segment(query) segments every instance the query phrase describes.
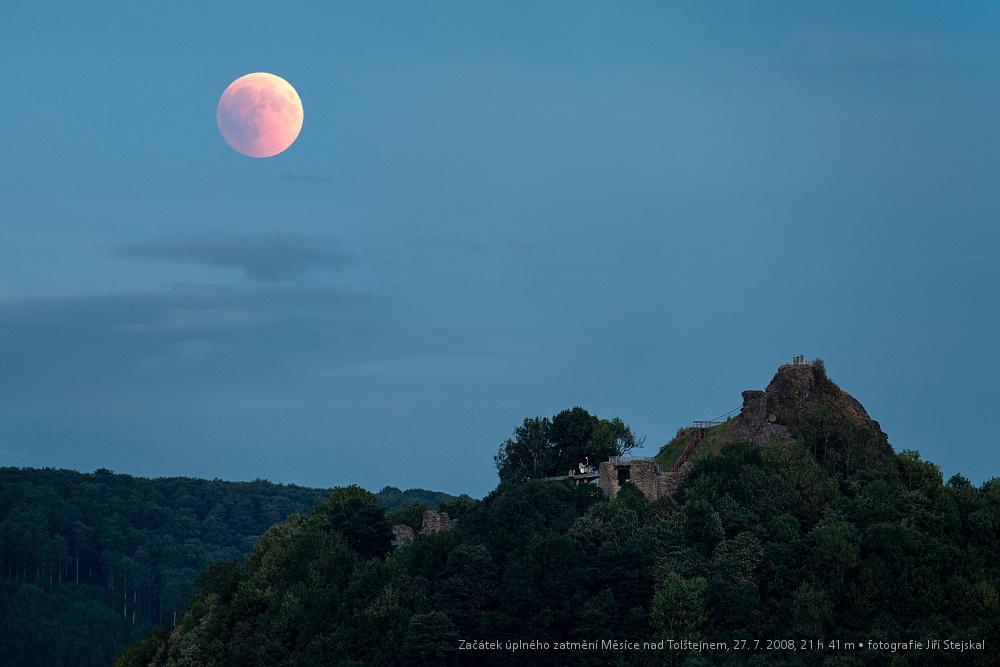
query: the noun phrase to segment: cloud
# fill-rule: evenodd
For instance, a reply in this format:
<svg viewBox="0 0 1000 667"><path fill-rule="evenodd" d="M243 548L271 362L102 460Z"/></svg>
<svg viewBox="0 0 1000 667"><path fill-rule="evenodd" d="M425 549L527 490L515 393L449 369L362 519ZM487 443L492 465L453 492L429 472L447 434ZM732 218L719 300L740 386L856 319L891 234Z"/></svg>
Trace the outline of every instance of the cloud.
<svg viewBox="0 0 1000 667"><path fill-rule="evenodd" d="M169 290L50 298L0 299L0 402L10 410L30 411L53 406L166 405L210 396L212 401L235 401L247 392L286 397L329 391L330 379L374 368L398 368L450 358L491 355L487 334L454 321L433 322L400 300L360 291L294 284L249 284L240 286L181 285Z"/></svg>
<svg viewBox="0 0 1000 667"><path fill-rule="evenodd" d="M242 270L248 278L261 281L280 281L311 272L329 272L341 270L351 261L352 255L341 250L336 242L330 239L278 232L234 235L216 234L193 236L176 236L137 242L119 247L115 253L118 257L200 265L221 268L234 268Z"/></svg>
<svg viewBox="0 0 1000 667"><path fill-rule="evenodd" d="M111 383L125 386L153 367L170 374L170 361L211 362L217 365L206 377L208 382L225 377L266 379L306 372L319 362L340 365L351 365L380 357L388 336L397 335L384 300L367 294L330 288L287 285L250 285L243 287L221 287L189 285L163 291L52 298L0 300L0 364L7 372L0 389L15 390L19 383L30 385L41 384Z"/></svg>

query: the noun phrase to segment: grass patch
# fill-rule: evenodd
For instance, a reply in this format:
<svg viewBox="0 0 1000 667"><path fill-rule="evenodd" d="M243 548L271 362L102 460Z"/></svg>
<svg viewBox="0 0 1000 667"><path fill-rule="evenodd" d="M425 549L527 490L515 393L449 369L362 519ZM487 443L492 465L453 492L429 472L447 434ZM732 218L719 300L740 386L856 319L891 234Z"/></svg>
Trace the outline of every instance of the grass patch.
<svg viewBox="0 0 1000 667"><path fill-rule="evenodd" d="M735 438L732 433L732 427L734 420L730 420L722 424L713 427L707 430L703 440L689 459L693 463L717 456L723 447L735 441Z"/></svg>
<svg viewBox="0 0 1000 667"><path fill-rule="evenodd" d="M734 441L731 431L733 420L707 429L702 441L697 447L689 460L693 462L703 460L718 454L722 447ZM697 429L689 427L679 429L672 440L665 444L654 458L661 470L665 472L671 469L680 455L697 433Z"/></svg>
<svg viewBox="0 0 1000 667"><path fill-rule="evenodd" d="M654 459L662 471L669 471L685 448L695 435L696 429L688 427L679 429L673 439L664 445Z"/></svg>

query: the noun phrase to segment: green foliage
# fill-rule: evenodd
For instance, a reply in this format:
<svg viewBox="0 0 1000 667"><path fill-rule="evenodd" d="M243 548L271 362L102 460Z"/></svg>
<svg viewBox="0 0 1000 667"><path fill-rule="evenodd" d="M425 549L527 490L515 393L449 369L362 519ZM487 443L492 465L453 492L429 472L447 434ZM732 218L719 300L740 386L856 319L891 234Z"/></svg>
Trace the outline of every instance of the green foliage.
<svg viewBox="0 0 1000 667"><path fill-rule="evenodd" d="M402 505L398 506L385 514L386 521L391 525L406 525L415 530L420 530L423 520L424 512L431 507L420 501L413 501Z"/></svg>
<svg viewBox="0 0 1000 667"><path fill-rule="evenodd" d="M390 548L391 537L389 525L382 509L378 507L372 494L357 486L333 489L327 501L313 508L310 513L310 519L319 523L325 530L336 532L343 536L351 547L361 555L367 557L384 555Z"/></svg>
<svg viewBox="0 0 1000 667"><path fill-rule="evenodd" d="M685 578L676 572L669 572L657 587L651 610L653 627L665 638L695 640L700 638L706 627L708 616L705 606L705 595L707 583L704 577Z"/></svg>
<svg viewBox="0 0 1000 667"><path fill-rule="evenodd" d="M336 489L306 514L294 514L266 531L243 563L233 557L213 563L196 581L200 589L174 628L162 628L120 655L119 667L138 665L490 664L649 664L648 655L612 653L477 653L470 658L456 650L461 638L568 640L633 639L836 638L846 641L935 637L983 639L989 647L1000 639L1000 479L976 487L960 476L944 483L939 469L913 452L894 454L867 448L885 443L834 402L817 401L802 417L805 437L758 446L720 441L718 453L696 463L675 497L650 502L629 483L609 502L592 486L570 487L559 482L519 479L518 467L483 501L447 501L460 520L455 530L420 536L398 551L388 550L388 523L376 497L356 487ZM74 558L78 551L116 567L128 566L129 582L139 587L154 541L125 549L124 530L96 530L82 514L52 517L39 509L59 502L59 495L31 490L32 503L15 502L0 488L0 506L6 510L2 545L37 544L33 566ZM54 639L57 630L46 619L78 623L105 643L99 650L77 644L63 656L94 655L121 642L114 633L133 630L119 608L97 607L91 616L80 615L68 597L79 593L75 583L44 590L45 568L1 587L4 658L30 655L18 632ZM557 457L597 438L611 446L606 431L581 410L526 425L525 443L544 431L544 455ZM128 507L173 531L219 532L227 514L168 512L131 497ZM907 664L991 664L992 655L906 655ZM894 664L903 656L869 650L862 656L829 656L834 664ZM777 651L750 658L758 664L811 665L815 656ZM667 658L685 664L737 664L734 656L708 652ZM393 501L393 517L416 516L416 507ZM108 597L110 607L126 584L122 581ZM164 592L183 579L160 579ZM865 456L874 456L876 467L864 466Z"/></svg>
<svg viewBox="0 0 1000 667"><path fill-rule="evenodd" d="M793 632L802 637L820 637L825 636L826 630L834 619L834 611L830 596L825 589L809 583L802 583L792 594L790 602L791 628Z"/></svg>
<svg viewBox="0 0 1000 667"><path fill-rule="evenodd" d="M446 502L442 502L439 506L440 510L448 514L451 519L457 520L463 517L475 508L477 502L468 496L464 494Z"/></svg>
<svg viewBox="0 0 1000 667"><path fill-rule="evenodd" d="M692 428L681 428L670 441L663 445L654 458L656 462L662 470L669 471L693 438L696 437L697 430Z"/></svg>
<svg viewBox="0 0 1000 667"><path fill-rule="evenodd" d="M110 664L126 644L139 640L155 628L179 616L198 587L218 604L227 605L234 594L238 560L245 556L268 527L321 502L328 491L262 482L237 483L180 478L142 479L101 470L89 475L70 471L0 468L0 629L0 664L24 665L67 664L78 666ZM421 490L402 491L389 487L373 498L359 490L348 493L343 507L325 517L367 554L386 553L381 506L391 507L417 500L433 504L455 500L452 496ZM139 665L166 635L158 635L131 648L128 660ZM294 570L296 575L309 576L307 571Z"/></svg>
<svg viewBox="0 0 1000 667"><path fill-rule="evenodd" d="M422 665L445 664L445 657L456 651L458 642L458 633L446 614L439 612L432 612L424 614L415 614L410 618L404 637L402 654L409 664Z"/></svg>
<svg viewBox="0 0 1000 667"><path fill-rule="evenodd" d="M978 488L958 478L944 484L936 470L909 452L896 457L904 475L842 477L814 460L803 442L730 446L695 466L681 490L678 503L668 499L651 503L629 485L611 502L594 495L593 489L540 481L504 485L465 511L455 531L417 536L410 545L389 554L366 549L367 541L347 537L359 527L348 517L348 508L369 518L371 499L358 489L341 489L306 517L294 516L266 533L244 565L224 564L211 568L176 632L142 643L121 657L120 665L251 664L463 664L457 638L568 640L631 639L835 638L856 641L872 638L947 636L996 640L1000 626L1000 552L995 537L1000 508L1000 483L994 480ZM639 654L563 653L530 655L531 664L647 664ZM475 653L475 664L520 664L526 658L503 653ZM763 664L813 664L800 654L771 652ZM731 664L724 655L707 653L686 658L690 664ZM860 664L887 664L894 656L871 651ZM938 664L949 656L930 653L909 664Z"/></svg>
<svg viewBox="0 0 1000 667"><path fill-rule="evenodd" d="M403 491L396 487L386 485L375 496L376 504L387 512L414 502L422 503L433 509L437 509L443 504L455 501L457 498L449 494L418 488L413 488ZM468 496L461 497L469 500Z"/></svg>
<svg viewBox="0 0 1000 667"><path fill-rule="evenodd" d="M520 483L528 479L563 475L587 459L595 465L615 455L623 455L642 445L643 439L634 435L631 430L621 419L602 420L577 406L559 413L550 419L539 417L525 419L522 425L516 428L513 437L502 443L494 459L502 483Z"/></svg>
<svg viewBox="0 0 1000 667"><path fill-rule="evenodd" d="M813 360L811 365L814 372L814 375L816 382L821 384L829 382L829 380L824 362L821 358L817 358Z"/></svg>
<svg viewBox="0 0 1000 667"><path fill-rule="evenodd" d="M449 554L440 572L441 584L434 590L431 600L435 609L442 611L466 632L472 632L478 629L478 619L479 615L495 594L498 581L497 567L483 544L459 544Z"/></svg>
<svg viewBox="0 0 1000 667"><path fill-rule="evenodd" d="M695 462L715 456L724 447L735 441L732 431L733 420L703 430L687 427L679 430L673 439L664 445L654 458L662 470L669 471L674 465L687 446L696 438L701 438L690 460Z"/></svg>

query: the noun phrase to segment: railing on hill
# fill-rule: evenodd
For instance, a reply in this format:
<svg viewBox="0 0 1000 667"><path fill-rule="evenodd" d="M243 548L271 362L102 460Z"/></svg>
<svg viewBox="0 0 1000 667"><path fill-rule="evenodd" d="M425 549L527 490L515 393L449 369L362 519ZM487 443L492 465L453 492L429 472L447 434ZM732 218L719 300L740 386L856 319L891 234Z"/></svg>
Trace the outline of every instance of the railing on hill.
<svg viewBox="0 0 1000 667"><path fill-rule="evenodd" d="M740 412L742 408L735 408L711 420L695 420L693 423L693 427L699 429L704 429L723 424Z"/></svg>
<svg viewBox="0 0 1000 667"><path fill-rule="evenodd" d="M708 429L725 423L731 419L740 412L741 408L735 408L714 419L710 420L697 420L693 422L693 426L696 430L690 440L675 461L669 472L674 473L680 469L703 439L705 431Z"/></svg>
<svg viewBox="0 0 1000 667"><path fill-rule="evenodd" d="M608 461L613 465L625 465L634 461L645 460L650 460L654 457L633 456L628 455L624 456L611 456Z"/></svg>
<svg viewBox="0 0 1000 667"><path fill-rule="evenodd" d="M703 438L703 430L698 430L693 435L688 443L679 455L670 469L669 474L672 474L679 470Z"/></svg>

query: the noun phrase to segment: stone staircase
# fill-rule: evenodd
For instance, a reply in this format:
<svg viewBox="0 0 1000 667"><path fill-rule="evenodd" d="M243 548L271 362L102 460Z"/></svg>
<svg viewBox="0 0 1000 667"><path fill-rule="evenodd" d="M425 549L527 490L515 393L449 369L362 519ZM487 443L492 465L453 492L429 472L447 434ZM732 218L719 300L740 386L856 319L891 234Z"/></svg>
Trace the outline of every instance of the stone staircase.
<svg viewBox="0 0 1000 667"><path fill-rule="evenodd" d="M659 483L658 496L673 495L694 464L689 459L703 439L706 428L697 428L690 441L678 457L669 471L660 478Z"/></svg>
<svg viewBox="0 0 1000 667"><path fill-rule="evenodd" d="M685 461L680 465L675 467L668 473L661 478L660 495L673 495L677 490L681 483L693 466L690 461Z"/></svg>

